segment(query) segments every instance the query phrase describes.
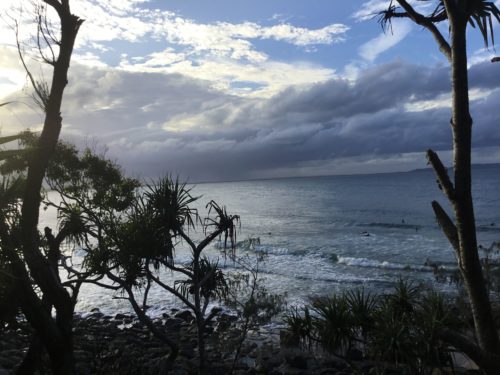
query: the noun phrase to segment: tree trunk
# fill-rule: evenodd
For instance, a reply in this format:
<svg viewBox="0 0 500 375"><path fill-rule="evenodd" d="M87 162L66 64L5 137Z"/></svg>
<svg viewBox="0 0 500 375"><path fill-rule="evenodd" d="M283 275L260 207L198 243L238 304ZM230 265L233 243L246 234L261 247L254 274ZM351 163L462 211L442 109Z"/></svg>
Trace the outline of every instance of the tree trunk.
<svg viewBox="0 0 500 375"><path fill-rule="evenodd" d="M179 350L178 345L173 342L163 331L158 329L151 320L148 316L140 307L130 286L126 285L123 280L109 272L106 273L107 277L114 282L120 285L127 293L128 299L138 318L153 334L157 338L169 346L171 351L167 359L167 366L166 370L169 371L172 369L174 362L178 355Z"/></svg>
<svg viewBox="0 0 500 375"><path fill-rule="evenodd" d="M26 263L35 282L41 289L44 295L56 309L56 318L55 323L49 313L36 317L37 306L28 305L40 303L31 299L25 299L24 309L28 320L34 327L47 350L50 358L54 374L73 374L74 370L72 342L72 328L73 306L70 296L61 284L58 276L40 250L39 245L38 225L42 183L48 163L54 152L59 136L62 124L61 107L64 90L67 84L67 76L75 40L82 20L71 14L68 0L61 0L63 2L44 0L57 11L61 22L61 38L59 48L59 55L54 64L53 75L49 97L44 101L46 114L43 129L37 146L28 162L28 172L21 213L22 252ZM42 326L51 327L43 330Z"/></svg>
<svg viewBox="0 0 500 375"><path fill-rule="evenodd" d="M466 14L457 14L450 18L451 32L452 66L452 119L454 162L455 195L452 201L455 214L458 239L458 258L459 265L469 297L477 336L480 347L487 352L498 353L499 345L498 336L492 314L488 291L485 284L478 252L471 185L471 145L472 121L469 110L467 61L466 40Z"/></svg>
<svg viewBox="0 0 500 375"><path fill-rule="evenodd" d="M205 357L205 352L204 329L205 323L203 313L201 306L201 287L200 283L201 279L201 274L199 260L201 251L198 247L193 250L193 284L194 288L193 291L194 293L195 311L194 310L197 326L198 345L199 365L199 374L204 374L206 370Z"/></svg>

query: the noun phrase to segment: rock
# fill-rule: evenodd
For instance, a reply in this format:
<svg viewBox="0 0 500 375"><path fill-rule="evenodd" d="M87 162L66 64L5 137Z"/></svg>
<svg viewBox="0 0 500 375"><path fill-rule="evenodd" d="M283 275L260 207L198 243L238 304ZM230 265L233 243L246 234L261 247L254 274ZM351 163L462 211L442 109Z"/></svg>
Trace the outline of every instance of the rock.
<svg viewBox="0 0 500 375"><path fill-rule="evenodd" d="M235 315L233 315L225 313L221 313L218 318L217 320L220 322L234 322L238 320L238 317Z"/></svg>
<svg viewBox="0 0 500 375"><path fill-rule="evenodd" d="M268 351L261 354L261 356L257 358L256 364L256 368L260 371L266 372L266 374L270 373L273 369L277 368L283 363L283 359L279 353L273 353ZM306 367L292 366L299 368L307 368L307 360L304 365Z"/></svg>
<svg viewBox="0 0 500 375"><path fill-rule="evenodd" d="M361 361L363 358L363 354L361 350L354 348L352 348L347 351L346 356L347 359L355 361Z"/></svg>
<svg viewBox="0 0 500 375"><path fill-rule="evenodd" d="M93 308L89 311L92 313L100 312L100 309L96 307L94 308Z"/></svg>
<svg viewBox="0 0 500 375"><path fill-rule="evenodd" d="M182 320L190 323L191 322L195 319L191 312L192 311L186 310L182 311L181 311L174 314L174 317L177 318L182 319Z"/></svg>
<svg viewBox="0 0 500 375"><path fill-rule="evenodd" d="M283 356L285 360L285 361L289 366L300 369L307 369L308 367L308 359L306 354L305 356L305 353L298 349L288 349L290 350L283 351Z"/></svg>
<svg viewBox="0 0 500 375"><path fill-rule="evenodd" d="M280 330L280 346L283 348L292 348L299 347L300 343L300 337L299 337L291 331L284 329L285 330Z"/></svg>
<svg viewBox="0 0 500 375"><path fill-rule="evenodd" d="M125 314L119 313L115 315L114 319L117 320L122 320L126 318L127 316Z"/></svg>
<svg viewBox="0 0 500 375"><path fill-rule="evenodd" d="M98 311L96 312L94 312L87 316L87 319L93 319L98 320L102 318L103 316L104 318L104 314Z"/></svg>

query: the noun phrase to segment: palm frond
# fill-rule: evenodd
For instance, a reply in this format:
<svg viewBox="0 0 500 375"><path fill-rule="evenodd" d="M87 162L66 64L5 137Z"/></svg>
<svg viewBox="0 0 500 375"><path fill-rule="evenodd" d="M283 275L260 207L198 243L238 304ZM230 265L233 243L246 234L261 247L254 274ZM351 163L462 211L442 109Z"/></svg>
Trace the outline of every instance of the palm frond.
<svg viewBox="0 0 500 375"><path fill-rule="evenodd" d="M486 47L494 44L494 29L493 20L495 19L500 23L500 12L494 2L485 0L467 0L465 3L465 13L467 18L467 22L474 28L478 28L483 38L484 43ZM414 11L411 14L406 12L398 5L398 1L391 0L386 10L379 12L379 23L382 27L384 31L390 30L392 33L392 20L398 18L412 18L417 24L428 23L438 23L448 19L447 11L443 1L439 0L431 13L424 15L418 13ZM420 0L423 1L431 1L429 0Z"/></svg>
<svg viewBox="0 0 500 375"><path fill-rule="evenodd" d="M174 179L170 176L165 176L156 183L148 186L144 195L152 212L160 223L163 231L170 232L173 236L177 236L181 230L186 229L195 228L195 223L199 218L197 210L191 207L194 202L200 198L191 194L192 188L188 188L186 183L180 183L178 178Z"/></svg>

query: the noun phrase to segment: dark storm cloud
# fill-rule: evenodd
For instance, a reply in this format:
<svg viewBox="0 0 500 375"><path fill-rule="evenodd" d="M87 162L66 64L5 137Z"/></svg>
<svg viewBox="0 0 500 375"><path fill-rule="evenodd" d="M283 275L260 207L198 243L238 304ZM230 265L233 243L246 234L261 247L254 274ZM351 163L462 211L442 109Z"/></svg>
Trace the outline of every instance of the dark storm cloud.
<svg viewBox="0 0 500 375"><path fill-rule="evenodd" d="M193 180L237 179L272 175L273 170L290 170L309 163L331 165L333 160L363 157L367 159L409 153L422 153L429 147L439 150L449 150L451 138L449 125L450 109L441 105L412 109L421 101L449 101L445 96L450 91L449 68L441 66L430 68L399 61L369 69L361 73L355 82L337 79L305 88L290 88L269 99L241 98L211 89L207 83L182 76L119 71L75 66L72 72L73 80L68 88L64 106L65 128L63 134L74 140L90 137L108 146L110 155L116 158L132 174L150 177L169 172L178 173ZM500 114L497 108L500 101L500 75L496 66L486 63L470 68L471 89L492 93L471 103L474 120L474 147L500 147Z"/></svg>
<svg viewBox="0 0 500 375"><path fill-rule="evenodd" d="M408 101L410 97L414 100L422 100L432 98L449 90L448 69L438 68L428 70L420 66L408 65L401 62L396 62L391 64L381 65L361 73L354 84L346 80L332 80L315 86L307 91L291 88L270 100L268 107L270 108L269 113L281 114L286 113L311 114L311 118L323 121L333 118L343 118L366 113L372 113L399 105Z"/></svg>

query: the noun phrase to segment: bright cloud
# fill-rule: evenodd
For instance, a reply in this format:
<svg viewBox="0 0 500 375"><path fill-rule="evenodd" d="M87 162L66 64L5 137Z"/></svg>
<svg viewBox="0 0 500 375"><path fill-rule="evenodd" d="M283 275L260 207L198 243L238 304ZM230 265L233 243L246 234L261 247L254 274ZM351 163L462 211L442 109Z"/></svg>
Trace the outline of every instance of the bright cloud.
<svg viewBox="0 0 500 375"><path fill-rule="evenodd" d="M258 41L272 40L303 49L318 45L330 45L344 41L349 26L339 23L334 23L318 28L298 27L283 19L274 18L269 26L247 21L239 22L216 21L211 23L200 22L169 10L151 8L148 0L82 0L72 2L72 12L85 19L78 36L74 60L93 67L116 66L124 70L148 72L179 73L212 82L212 87L239 95L270 96L289 85L322 82L333 77L333 69L302 61L278 61L257 46ZM15 0L10 0L0 5L0 12L16 4ZM10 44L14 43L12 31L4 30ZM128 44L131 48L119 50L116 43ZM32 30L34 25L24 25L23 30ZM57 23L56 17L49 12L49 16ZM154 46L153 52L148 46ZM24 38L29 41L29 34ZM145 55L144 49L149 50Z"/></svg>
<svg viewBox="0 0 500 375"><path fill-rule="evenodd" d="M184 58L184 54L176 54L168 50L161 53L154 53L143 62L138 62L131 58L122 59L121 68L128 71L141 72L178 73L210 82L212 87L225 92L239 95L259 97L270 97L289 86L298 85L309 85L314 83L323 82L336 76L334 70L303 62L289 63L264 60L253 64L247 64L243 62L224 58L216 59L197 59L194 63ZM249 90L241 90L241 85L246 83Z"/></svg>
<svg viewBox="0 0 500 375"><path fill-rule="evenodd" d="M359 52L360 56L366 60L372 62L382 53L393 47L399 43L408 35L412 28L411 23L405 20L396 20L393 21L391 30L380 34L375 38L367 42L360 47Z"/></svg>

